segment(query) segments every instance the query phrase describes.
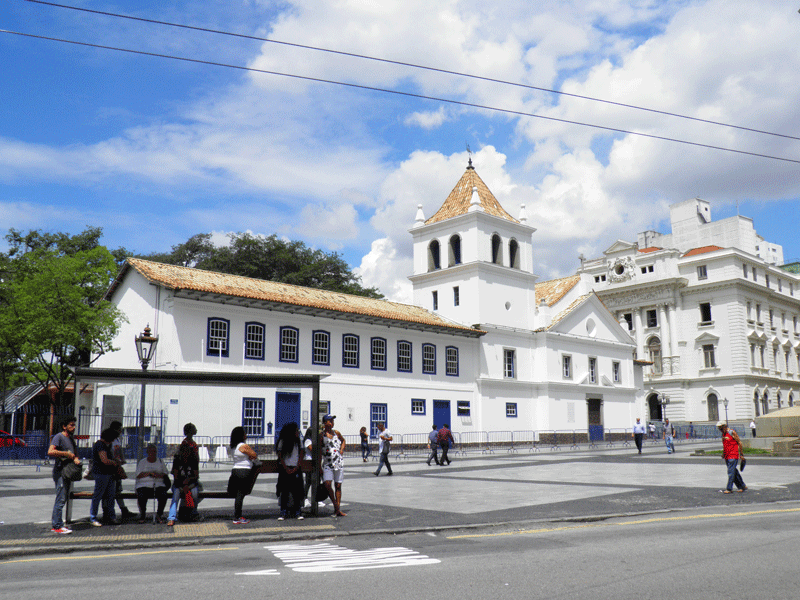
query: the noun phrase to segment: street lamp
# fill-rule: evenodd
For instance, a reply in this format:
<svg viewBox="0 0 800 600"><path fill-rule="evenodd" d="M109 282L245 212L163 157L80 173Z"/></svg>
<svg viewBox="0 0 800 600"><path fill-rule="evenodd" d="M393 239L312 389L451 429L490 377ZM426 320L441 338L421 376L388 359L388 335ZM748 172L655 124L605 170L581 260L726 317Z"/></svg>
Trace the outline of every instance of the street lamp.
<svg viewBox="0 0 800 600"><path fill-rule="evenodd" d="M670 397L664 394L665 393L660 393L658 396L659 401L662 406L662 421L664 421L666 417L665 411L666 407L670 402Z"/></svg>
<svg viewBox="0 0 800 600"><path fill-rule="evenodd" d="M728 423L728 406L729 402L727 398L723 398L723 400L722 400L725 410L726 422L726 426Z"/></svg>
<svg viewBox="0 0 800 600"><path fill-rule="evenodd" d="M135 341L138 357L143 371L146 371L152 358L153 358L158 340L158 335L152 336L149 323L145 328L143 333L135 337ZM139 437L137 445L136 456L137 465L144 455L145 390L146 386L144 379L141 384L139 419L138 427Z"/></svg>

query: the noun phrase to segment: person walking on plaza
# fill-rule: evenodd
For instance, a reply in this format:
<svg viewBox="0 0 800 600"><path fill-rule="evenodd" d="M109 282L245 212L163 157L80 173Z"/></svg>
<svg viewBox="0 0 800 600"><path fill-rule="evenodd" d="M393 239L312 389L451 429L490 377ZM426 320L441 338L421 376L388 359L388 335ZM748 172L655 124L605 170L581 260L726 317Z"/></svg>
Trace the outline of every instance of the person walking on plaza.
<svg viewBox="0 0 800 600"><path fill-rule="evenodd" d="M756 436L756 424L754 420L754 419L750 422L749 426L751 430L752 436L754 439Z"/></svg>
<svg viewBox="0 0 800 600"><path fill-rule="evenodd" d="M441 465L438 456L438 450L439 446L438 441L438 432L435 424L433 424L432 429L428 436L429 440L429 447L431 452L426 462L430 467L431 459L435 461L436 465Z"/></svg>
<svg viewBox="0 0 800 600"><path fill-rule="evenodd" d="M62 472L64 465L71 462L77 465L81 465L81 461L77 454L77 448L74 438L76 420L74 415L61 419L61 432L53 436L47 452L48 457L55 458L52 475L55 485L55 500L52 513L51 524L51 532L59 534L71 534L72 530L65 526L63 519L63 509L72 487L72 481L63 479Z"/></svg>
<svg viewBox="0 0 800 600"><path fill-rule="evenodd" d="M440 466L448 465L452 462L448 457L448 452L451 444L455 441L449 428L449 424L445 423L438 433L437 438L439 444L442 450L442 453L439 462Z"/></svg>
<svg viewBox="0 0 800 600"><path fill-rule="evenodd" d="M170 506L167 525L174 526L182 497L189 501L187 505L191 510L191 516L193 520L201 520L197 507L201 485L199 481L199 449L193 439L197 432L197 428L191 423L186 423L183 428L185 437L181 443L174 457L172 470L173 478L173 494Z"/></svg>
<svg viewBox="0 0 800 600"><path fill-rule="evenodd" d="M674 429L670 422L668 418L666 418L664 428L664 438L667 449L668 454L675 453L674 440Z"/></svg>
<svg viewBox="0 0 800 600"><path fill-rule="evenodd" d="M371 454L371 449L369 445L369 435L366 427L362 427L359 432L360 438L362 457L363 462L368 462L368 458Z"/></svg>
<svg viewBox="0 0 800 600"><path fill-rule="evenodd" d="M146 456L137 463L134 489L136 494L139 513L139 523L146 523L146 509L148 500L155 498L157 502L157 509L154 516L154 522L164 523L163 514L168 498L167 485L164 478L168 475L167 467L157 455L157 445L150 443L146 449Z"/></svg>
<svg viewBox="0 0 800 600"><path fill-rule="evenodd" d="M376 424L379 434L379 447L380 459L378 467L374 474L378 476L384 464L386 465L389 476L394 475L389 460L389 454L391 446L391 442L393 438L390 433L385 427L383 422L379 422Z"/></svg>
<svg viewBox="0 0 800 600"><path fill-rule="evenodd" d="M633 428L634 440L639 454L643 453L642 452L642 445L645 432L644 426L641 422L641 418L637 418Z"/></svg>
<svg viewBox="0 0 800 600"><path fill-rule="evenodd" d="M716 426L720 431L722 435L723 453L723 458L726 462L728 477L726 489L719 491L727 494L732 493L734 484L735 484L739 492L744 492L747 488L737 467L739 459L742 454L742 446L741 441L737 433L733 430L728 428L726 423L719 421Z"/></svg>
<svg viewBox="0 0 800 600"><path fill-rule="evenodd" d="M230 436L230 447L232 452L233 464L230 480L229 492L235 496L233 524L248 524L249 520L242 516L243 503L245 496L251 493L258 474L254 469L254 461L258 460L258 454L246 442L246 433L243 427L237 426L232 429Z"/></svg>
<svg viewBox="0 0 800 600"><path fill-rule="evenodd" d="M654 441L656 438L656 428L654 423L650 422L648 426L650 435L650 436Z"/></svg>
<svg viewBox="0 0 800 600"><path fill-rule="evenodd" d="M275 447L279 463L278 485L280 502L280 515L278 520L283 520L289 516L302 520L301 510L303 502L303 478L299 460L303 454L299 426L294 422L289 422L282 427Z"/></svg>
<svg viewBox="0 0 800 600"><path fill-rule="evenodd" d="M126 464L121 439L123 429L123 425L119 420L115 420L110 423L109 427L117 432L117 437L112 444L112 458L122 465ZM114 478L116 502L121 512L121 518L124 520L132 517L132 513L126 506L122 494L122 480L121 473L117 472Z"/></svg>
<svg viewBox="0 0 800 600"><path fill-rule="evenodd" d="M347 515L341 511L341 493L343 478L343 454L345 447L345 440L341 433L333 428L335 415L327 414L323 416L324 429L321 435L321 440L323 471L323 481L334 507L334 516L342 517Z"/></svg>
<svg viewBox="0 0 800 600"><path fill-rule="evenodd" d="M102 501L104 521L113 524L119 524L115 511L115 502L116 484L115 477L120 463L112 457L112 444L118 435L115 430L108 428L101 433L100 439L93 445L92 462L92 473L94 477L94 489L91 502L89 518L91 525L98 527L102 525L98 517L99 509Z"/></svg>

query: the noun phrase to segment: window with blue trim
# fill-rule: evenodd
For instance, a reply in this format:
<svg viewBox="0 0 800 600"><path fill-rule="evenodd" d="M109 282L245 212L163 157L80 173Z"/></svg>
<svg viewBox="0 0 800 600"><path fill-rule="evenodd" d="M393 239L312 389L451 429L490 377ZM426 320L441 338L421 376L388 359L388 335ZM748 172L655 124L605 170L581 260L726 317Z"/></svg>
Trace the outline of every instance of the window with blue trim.
<svg viewBox="0 0 800 600"><path fill-rule="evenodd" d="M457 347L449 346L446 349L446 376L459 376L459 352Z"/></svg>
<svg viewBox="0 0 800 600"><path fill-rule="evenodd" d="M313 339L312 363L318 365L330 365L330 333L326 331L317 330L312 333Z"/></svg>
<svg viewBox="0 0 800 600"><path fill-rule="evenodd" d="M279 358L280 362L298 362L299 330L296 328L288 326L280 327L280 347Z"/></svg>
<svg viewBox="0 0 800 600"><path fill-rule="evenodd" d="M387 429L389 427L388 420L388 405L384 403L370 403L370 436L373 438L377 438L379 433L377 427L377 423L382 422Z"/></svg>
<svg viewBox="0 0 800 600"><path fill-rule="evenodd" d="M216 356L229 357L229 333L230 329L229 320L218 318L209 318L207 328L207 343L206 354L209 356Z"/></svg>
<svg viewBox="0 0 800 600"><path fill-rule="evenodd" d="M350 368L359 368L359 336L352 334L344 334L342 340L342 347L343 351L342 358L342 366Z"/></svg>
<svg viewBox="0 0 800 600"><path fill-rule="evenodd" d="M411 415L426 415L426 399L411 399Z"/></svg>
<svg viewBox="0 0 800 600"><path fill-rule="evenodd" d="M512 403L508 402L510 403L506 403L506 417L509 418L516 418L517 416L517 403Z"/></svg>
<svg viewBox="0 0 800 600"><path fill-rule="evenodd" d="M425 374L436 374L436 349L434 344L423 344L422 349L422 372Z"/></svg>
<svg viewBox="0 0 800 600"><path fill-rule="evenodd" d="M249 322L245 324L245 359L264 360L265 325L254 322Z"/></svg>
<svg viewBox="0 0 800 600"><path fill-rule="evenodd" d="M462 417L469 417L471 414L471 405L470 401L457 401L457 416Z"/></svg>
<svg viewBox="0 0 800 600"><path fill-rule="evenodd" d="M412 346L411 342L400 340L397 344L397 368L398 372L412 372Z"/></svg>
<svg viewBox="0 0 800 600"><path fill-rule="evenodd" d="M248 438L260 438L264 436L265 402L265 398L243 398L242 411L242 425Z"/></svg>
<svg viewBox="0 0 800 600"><path fill-rule="evenodd" d="M371 369L376 370L386 370L386 342L385 338L375 337L371 339Z"/></svg>

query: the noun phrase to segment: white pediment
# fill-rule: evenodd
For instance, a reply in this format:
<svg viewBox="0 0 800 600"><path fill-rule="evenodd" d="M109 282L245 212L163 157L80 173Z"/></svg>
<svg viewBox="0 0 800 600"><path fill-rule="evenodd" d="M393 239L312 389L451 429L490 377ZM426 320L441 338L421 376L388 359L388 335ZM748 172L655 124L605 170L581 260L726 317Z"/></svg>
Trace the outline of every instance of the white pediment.
<svg viewBox="0 0 800 600"><path fill-rule="evenodd" d="M710 343L714 343L718 342L720 338L716 335L710 332L706 331L697 336L695 339L696 344Z"/></svg>
<svg viewBox="0 0 800 600"><path fill-rule="evenodd" d="M623 240L618 240L603 253L606 255L624 253L629 253L634 252L638 249L635 243L627 242Z"/></svg>

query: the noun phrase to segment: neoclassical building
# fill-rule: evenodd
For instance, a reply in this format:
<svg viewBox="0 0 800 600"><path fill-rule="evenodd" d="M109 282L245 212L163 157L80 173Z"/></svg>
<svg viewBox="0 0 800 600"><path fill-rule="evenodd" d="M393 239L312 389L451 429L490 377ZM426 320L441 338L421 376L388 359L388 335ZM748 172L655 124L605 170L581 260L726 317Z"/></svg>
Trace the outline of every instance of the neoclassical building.
<svg viewBox="0 0 800 600"><path fill-rule="evenodd" d="M325 407L338 416L337 427L346 435L356 435L360 427L385 421L393 433L426 435L432 424L448 423L465 442L482 432L524 432L530 438L544 431L573 431L597 438L611 430L628 428L644 411L641 382L642 368L634 360L635 342L591 289L579 294L561 281L538 283L533 270L534 230L523 212L516 219L503 208L470 164L436 214L426 219L420 206L412 225L414 305L408 305L134 259L128 260L106 296L128 316L115 344L121 350L99 358L96 367L137 368L137 358L131 341L147 323L160 338L150 369L169 370L324 375L319 392ZM288 387L201 387L154 385L147 400L147 412L165 415L162 433L178 436L184 421L194 421L202 436L226 436L234 426L244 425L251 437L269 436L288 420L308 425L311 405L310 391ZM90 411L132 414L139 403L139 386L96 385Z"/></svg>
<svg viewBox="0 0 800 600"><path fill-rule="evenodd" d="M730 419L747 419L796 403L800 395L800 279L794 265L784 266L782 246L765 241L754 229L752 220L741 215L713 222L709 203L698 198L670 206L671 233L640 232L636 243L617 241L598 258L581 261L575 293L594 290L635 342L637 356L653 363L644 370L644 391L649 419L661 419L663 409L672 421L715 421L727 415Z"/></svg>

